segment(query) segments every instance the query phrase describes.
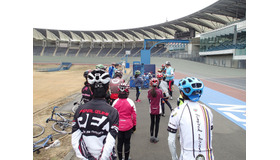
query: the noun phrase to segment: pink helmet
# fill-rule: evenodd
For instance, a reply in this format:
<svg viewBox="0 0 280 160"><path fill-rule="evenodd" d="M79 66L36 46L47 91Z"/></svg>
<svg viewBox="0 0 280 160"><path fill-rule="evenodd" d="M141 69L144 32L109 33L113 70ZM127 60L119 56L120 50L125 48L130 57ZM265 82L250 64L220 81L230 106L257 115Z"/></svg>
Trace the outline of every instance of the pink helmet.
<svg viewBox="0 0 280 160"><path fill-rule="evenodd" d="M150 85L153 86L157 86L159 82L160 81L156 78L152 78L150 81Z"/></svg>
<svg viewBox="0 0 280 160"><path fill-rule="evenodd" d="M119 94L128 95L129 94L129 90L130 86L124 83L121 83L118 87L118 92Z"/></svg>

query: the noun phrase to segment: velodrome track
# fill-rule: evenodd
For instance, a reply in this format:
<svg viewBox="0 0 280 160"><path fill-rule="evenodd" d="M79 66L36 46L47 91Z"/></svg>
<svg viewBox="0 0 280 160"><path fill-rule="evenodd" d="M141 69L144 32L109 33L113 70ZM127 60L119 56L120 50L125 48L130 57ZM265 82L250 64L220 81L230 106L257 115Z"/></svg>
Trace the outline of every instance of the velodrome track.
<svg viewBox="0 0 280 160"><path fill-rule="evenodd" d="M217 67L195 62L178 59L153 57L151 60L151 64L155 64L159 68L167 59L175 69L175 84L182 78L188 76L193 76L201 79L204 83L205 87L201 102L210 107L213 113L214 117L213 144L214 155L216 160L246 160L246 76L246 70L227 68ZM160 122L159 139L160 141L156 144L149 143L149 129L150 121L148 109L149 105L147 97L147 90L142 90L140 97L142 101L141 103L136 103L137 111L137 131L133 134L131 142L131 158L134 160L141 160L145 159L150 160L167 160L171 159L167 142L168 133L166 130L170 112L167 106L165 107L166 113L166 117L162 117ZM85 63L90 64L99 64L97 63L110 64L113 62L119 62L121 58L106 58L98 57L89 59L78 57L40 57L34 56L33 59L34 63L48 63L71 62L74 64L81 64ZM170 100L172 106L176 108L176 99L179 94L178 88L174 86L173 100ZM135 90L131 89L129 98L135 101ZM128 61L131 65L133 61L140 61L140 57L136 57L134 58L128 58ZM73 154L69 153L65 159L76 159ZM178 140L176 143L178 156L180 153L180 146ZM70 109L72 105L66 104L64 107Z"/></svg>

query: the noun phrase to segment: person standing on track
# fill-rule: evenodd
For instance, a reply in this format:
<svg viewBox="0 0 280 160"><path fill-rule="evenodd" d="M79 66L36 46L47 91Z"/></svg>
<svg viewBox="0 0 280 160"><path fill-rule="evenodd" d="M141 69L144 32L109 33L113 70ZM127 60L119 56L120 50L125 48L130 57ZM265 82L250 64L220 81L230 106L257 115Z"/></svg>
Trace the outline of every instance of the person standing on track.
<svg viewBox="0 0 280 160"><path fill-rule="evenodd" d="M122 76L123 75L121 71L117 70L114 75L114 78L110 80L109 86L110 90L110 104L112 105L114 101L118 98L119 93L118 92L118 88L121 83L124 83L124 79L123 81Z"/></svg>
<svg viewBox="0 0 280 160"><path fill-rule="evenodd" d="M96 69L101 69L107 72L107 66L105 66L102 64L98 64L97 66L96 64ZM111 104L111 99L110 98L111 94L110 96L110 91L108 91L105 98L107 103L110 104Z"/></svg>
<svg viewBox="0 0 280 160"><path fill-rule="evenodd" d="M169 89L168 87L170 97L171 101L173 99L172 96L174 81L174 70L171 66L171 63L168 61L166 61L166 72L165 77L166 77L165 81L166 81L169 87Z"/></svg>
<svg viewBox="0 0 280 160"><path fill-rule="evenodd" d="M161 90L157 88L159 83L158 79L156 78L152 78L150 82L150 84L152 87L153 88L148 91L148 97L150 104L150 110L149 108L151 121L150 128L150 137L151 135L150 142L152 143L156 143L160 140L157 138L159 129L160 118L162 111L160 104L160 102L163 97L162 90ZM153 136L154 134L154 125L155 127L155 137Z"/></svg>
<svg viewBox="0 0 280 160"><path fill-rule="evenodd" d="M141 76L141 72L138 70L136 70L135 73L134 81L136 89L136 98L135 102L141 102L141 100L139 98L141 92L141 88L143 84L143 78Z"/></svg>
<svg viewBox="0 0 280 160"><path fill-rule="evenodd" d="M96 69L104 69L102 70L106 71L107 67L102 64L98 64L97 66L96 64Z"/></svg>
<svg viewBox="0 0 280 160"><path fill-rule="evenodd" d="M128 98L129 92L129 86L124 83L121 83L118 88L118 96L119 98L115 100L112 106L116 108L118 110L119 114L119 125L118 142L117 147L119 160L122 160L123 156L122 154L123 148L124 145L124 160L128 160L129 159L130 149L130 141L132 133L136 130L136 117L137 119L136 108L134 102L130 99Z"/></svg>
<svg viewBox="0 0 280 160"><path fill-rule="evenodd" d="M162 64L161 69L160 69L162 74L166 74L166 69L165 64Z"/></svg>
<svg viewBox="0 0 280 160"><path fill-rule="evenodd" d="M177 99L177 106L179 106L184 103L184 100L182 95L180 94L178 98ZM182 78L179 82L179 85L180 83L183 79Z"/></svg>
<svg viewBox="0 0 280 160"><path fill-rule="evenodd" d="M179 82L179 86L180 93L184 99L184 103L178 107L174 109L170 116L167 130L169 131L168 141L169 149L171 154L172 160L178 160L178 159L176 152L176 146L175 142L177 129L180 129L180 134L181 154L179 160L215 160L214 159L212 144L213 115L209 108L197 102L200 98L203 92L204 87L203 82L196 78L192 77L186 77Z"/></svg>
<svg viewBox="0 0 280 160"><path fill-rule="evenodd" d="M164 81L163 80L163 76L160 72L159 74L158 72L157 77L159 81L159 83L158 88L162 90L163 94L163 97L161 101L162 112L162 116L165 117L165 103L167 104L170 109L170 111L172 111L172 107L170 103L168 101L169 95L168 90L168 86L166 82Z"/></svg>
<svg viewBox="0 0 280 160"><path fill-rule="evenodd" d="M91 89L93 93L93 99L90 101L80 106L75 112L72 127L72 138L71 140L72 146L78 158L82 159L97 160L95 159L101 160L116 159L117 157L115 151L114 153L115 140L118 133L119 119L119 115L117 110L106 103L105 98L107 90L108 92L110 78L108 73L101 69L96 69L88 74L87 79Z"/></svg>
<svg viewBox="0 0 280 160"><path fill-rule="evenodd" d="M90 85L87 80L87 76L89 72L90 74L91 70L86 70L83 75L86 80L84 83L84 86L81 91L82 95L81 103L83 104L90 101L92 98L93 94L91 90Z"/></svg>
<svg viewBox="0 0 280 160"><path fill-rule="evenodd" d="M115 70L115 63L112 63L110 67L108 69L109 74L110 78L114 78L113 77Z"/></svg>

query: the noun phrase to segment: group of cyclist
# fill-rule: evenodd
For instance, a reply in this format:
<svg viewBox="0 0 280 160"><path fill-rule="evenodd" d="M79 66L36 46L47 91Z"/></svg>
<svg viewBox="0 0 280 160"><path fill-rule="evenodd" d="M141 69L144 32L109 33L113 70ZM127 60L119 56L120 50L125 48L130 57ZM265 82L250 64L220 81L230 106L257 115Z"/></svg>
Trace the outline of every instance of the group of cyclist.
<svg viewBox="0 0 280 160"><path fill-rule="evenodd" d="M86 79L85 85L82 90L84 104L80 105L76 111L74 117L72 131L72 145L76 153L77 157L83 159L97 160L117 159L117 155L119 160L123 160L123 145L124 147L124 159L128 160L130 152L130 141L132 133L136 130L137 117L136 108L134 101L128 98L129 92L129 87L122 78L122 72L116 69L116 64L110 67L114 70L111 75L107 71L107 67L101 64L96 66L96 69L85 71L84 76ZM175 142L177 129L179 131L181 148L180 160L187 159L196 160L213 159L212 142L213 116L211 110L198 102L203 92L203 82L196 78L192 77L187 77L180 80L178 86L180 93L177 103L178 107L173 108L168 101L169 98L173 100L172 96L174 81L174 70L171 66L171 62L167 61L158 72L155 78L150 78L150 84L151 88L148 92L147 98L148 98L150 105L149 111L151 120L150 129L150 142L156 143L160 140L157 138L159 128L160 116L165 116L164 111L164 103L168 105L171 111L167 130L169 133L168 140L168 144L172 159L173 160L179 159L176 153L176 146ZM140 71L136 71L135 76L136 98L135 102L141 102L139 98L143 82ZM117 153L115 151L115 144L116 138L118 138Z"/></svg>

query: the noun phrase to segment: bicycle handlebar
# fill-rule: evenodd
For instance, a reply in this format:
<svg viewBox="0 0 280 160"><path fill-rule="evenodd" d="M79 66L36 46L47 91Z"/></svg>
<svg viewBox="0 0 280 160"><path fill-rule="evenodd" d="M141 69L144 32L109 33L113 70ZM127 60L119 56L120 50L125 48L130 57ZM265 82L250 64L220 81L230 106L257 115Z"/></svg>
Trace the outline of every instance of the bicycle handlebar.
<svg viewBox="0 0 280 160"><path fill-rule="evenodd" d="M54 106L53 111L57 108L58 108L58 106Z"/></svg>

